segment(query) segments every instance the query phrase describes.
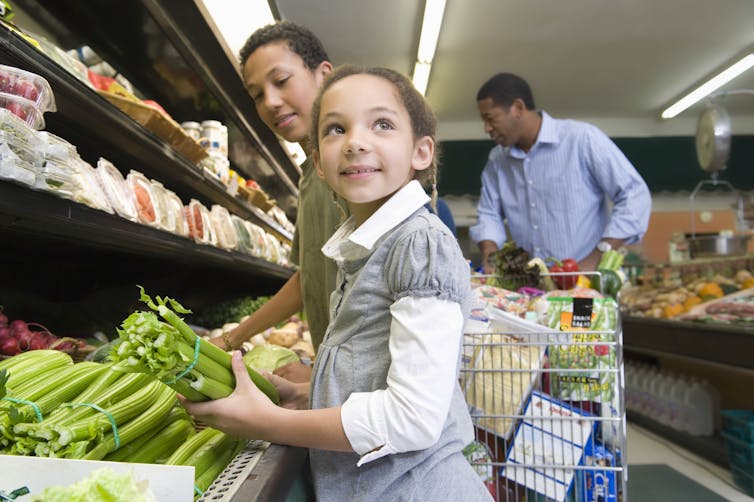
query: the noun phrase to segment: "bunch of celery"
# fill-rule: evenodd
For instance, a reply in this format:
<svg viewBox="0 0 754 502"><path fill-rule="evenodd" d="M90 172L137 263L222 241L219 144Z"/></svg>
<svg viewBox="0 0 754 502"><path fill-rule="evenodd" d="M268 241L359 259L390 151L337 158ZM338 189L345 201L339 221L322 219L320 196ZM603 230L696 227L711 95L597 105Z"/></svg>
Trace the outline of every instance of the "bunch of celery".
<svg viewBox="0 0 754 502"><path fill-rule="evenodd" d="M203 493L231 461L244 447L245 441L231 436L218 430L208 427L188 439L165 461L167 465L195 466L195 487Z"/></svg>
<svg viewBox="0 0 754 502"><path fill-rule="evenodd" d="M152 431L163 422L177 402L174 391L148 375L123 373L107 365L95 363L78 363L73 368L83 365L92 364L105 368L86 388L72 398L70 403L60 406L40 422L17 423L13 428L14 439L9 453L16 454L72 458L101 459L110 453Z"/></svg>
<svg viewBox="0 0 754 502"><path fill-rule="evenodd" d="M231 354L197 336L178 314L187 314L191 312L172 299L156 297L156 302L139 287L141 293L140 298L154 312L138 311L126 318L118 331L121 342L113 348L110 357L122 371L150 373L155 376L192 401L202 401L227 397L233 390L236 381L231 368ZM274 386L251 368L247 366L248 373L256 385L275 403L280 402Z"/></svg>

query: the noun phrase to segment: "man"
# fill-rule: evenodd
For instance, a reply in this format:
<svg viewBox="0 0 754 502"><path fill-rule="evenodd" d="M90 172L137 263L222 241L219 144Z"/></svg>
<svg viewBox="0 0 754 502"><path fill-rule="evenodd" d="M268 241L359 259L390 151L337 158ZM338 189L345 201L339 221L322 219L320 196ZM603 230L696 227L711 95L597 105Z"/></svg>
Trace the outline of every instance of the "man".
<svg viewBox="0 0 754 502"><path fill-rule="evenodd" d="M249 38L240 52L243 80L261 118L270 129L288 141L300 143L306 154L310 152L308 137L311 124L311 108L326 75L332 71L333 67L325 50L318 38L307 28L289 21L282 21L258 29ZM214 343L226 349L237 348L253 335L281 322L303 309L306 314L315 352L323 338L329 321L329 297L335 286L336 264L324 256L321 249L340 223L344 212L335 205L328 187L316 174L311 161L307 159L302 166L303 175L299 183L298 215L291 256L291 260L299 266L298 270L272 298L224 339L212 339ZM299 363L280 368L276 373L290 380L308 381L310 370Z"/></svg>
<svg viewBox="0 0 754 502"><path fill-rule="evenodd" d="M604 251L640 241L646 231L651 209L651 196L643 179L613 142L600 130L589 124L572 120L553 119L545 112L536 110L530 87L524 79L507 72L491 77L478 91L477 102L485 130L497 144L491 151L482 175L482 186L478 209L478 222L470 228L470 237L479 245L485 274L494 271L488 258L510 238L534 257L572 258L578 261L581 270L595 270ZM510 235L505 231L504 222L508 225Z"/></svg>

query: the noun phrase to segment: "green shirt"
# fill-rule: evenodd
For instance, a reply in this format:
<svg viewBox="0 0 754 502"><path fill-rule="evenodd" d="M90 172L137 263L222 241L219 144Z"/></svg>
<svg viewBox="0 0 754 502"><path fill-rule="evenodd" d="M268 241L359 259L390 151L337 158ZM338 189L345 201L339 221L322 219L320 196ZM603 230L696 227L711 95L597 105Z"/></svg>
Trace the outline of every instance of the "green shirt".
<svg viewBox="0 0 754 502"><path fill-rule="evenodd" d="M335 287L337 268L335 262L325 257L321 249L345 218L333 201L332 193L329 187L317 174L311 158L307 158L301 166L303 174L299 182L299 196L296 225L290 258L300 269L302 299L315 352L323 340L329 321L329 298ZM341 201L341 205L348 215L347 207Z"/></svg>

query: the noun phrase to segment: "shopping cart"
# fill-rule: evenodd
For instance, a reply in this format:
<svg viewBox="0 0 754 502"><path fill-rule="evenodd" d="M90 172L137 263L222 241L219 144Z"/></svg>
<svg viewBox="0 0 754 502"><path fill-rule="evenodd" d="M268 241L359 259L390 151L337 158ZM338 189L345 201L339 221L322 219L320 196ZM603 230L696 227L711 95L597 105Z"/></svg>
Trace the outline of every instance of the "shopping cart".
<svg viewBox="0 0 754 502"><path fill-rule="evenodd" d="M474 424L476 440L465 452L497 501L627 501L627 475L622 338L620 314L616 301L609 299L555 297L540 299L534 313L506 312L494 301L479 300L466 327L460 379ZM483 284L486 276L475 276L472 280L477 300L490 293ZM519 299L511 292L505 300L514 312Z"/></svg>

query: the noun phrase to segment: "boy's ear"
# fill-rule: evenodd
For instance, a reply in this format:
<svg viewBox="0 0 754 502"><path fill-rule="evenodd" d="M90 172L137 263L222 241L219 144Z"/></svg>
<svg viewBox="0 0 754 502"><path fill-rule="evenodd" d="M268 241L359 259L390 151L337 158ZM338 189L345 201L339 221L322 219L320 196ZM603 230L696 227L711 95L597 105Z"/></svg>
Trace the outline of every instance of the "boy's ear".
<svg viewBox="0 0 754 502"><path fill-rule="evenodd" d="M416 141L412 161L412 168L415 170L423 170L429 168L432 164L434 155L435 145L433 139L429 136L423 136Z"/></svg>
<svg viewBox="0 0 754 502"><path fill-rule="evenodd" d="M325 76L333 71L333 66L331 62L327 61L323 61L316 67L315 72L323 77L325 77Z"/></svg>

